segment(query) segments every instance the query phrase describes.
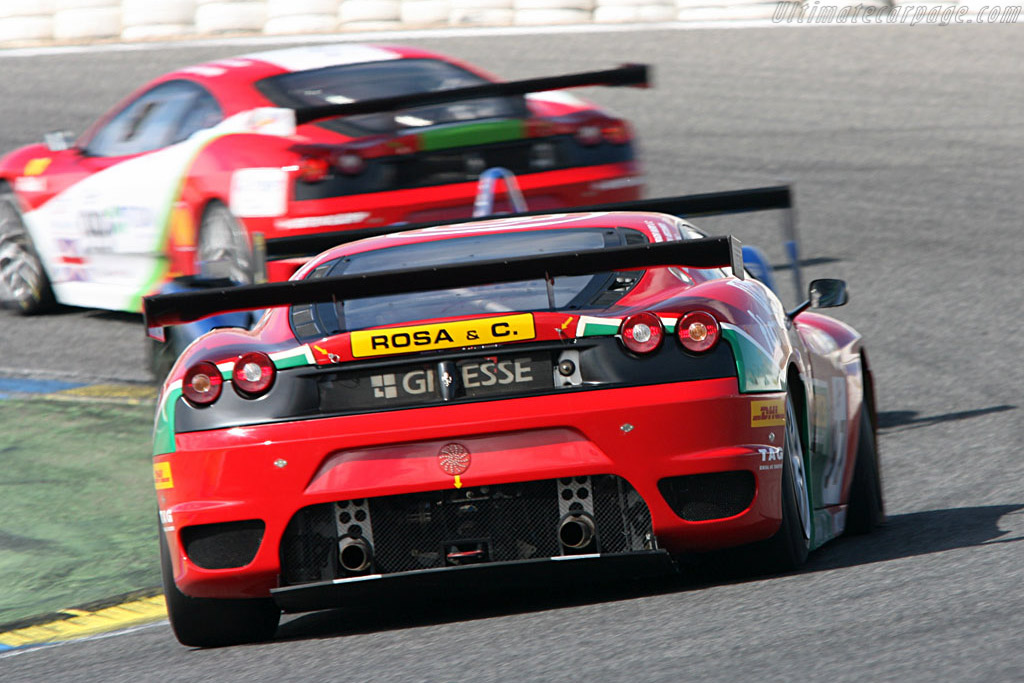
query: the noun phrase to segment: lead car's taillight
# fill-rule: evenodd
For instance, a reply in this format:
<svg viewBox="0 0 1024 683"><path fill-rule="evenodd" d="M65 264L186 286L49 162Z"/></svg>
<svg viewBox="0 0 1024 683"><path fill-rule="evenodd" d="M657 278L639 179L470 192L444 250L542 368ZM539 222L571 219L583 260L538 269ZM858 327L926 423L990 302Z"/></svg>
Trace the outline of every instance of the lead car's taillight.
<svg viewBox="0 0 1024 683"><path fill-rule="evenodd" d="M694 353L701 353L711 350L719 341L721 334L721 328L719 322L710 312L698 310L690 312L682 316L676 326L679 339L685 349Z"/></svg>
<svg viewBox="0 0 1024 683"><path fill-rule="evenodd" d="M232 373L232 381L236 390L245 398L255 398L266 393L272 385L276 374L276 369L271 359L263 352L250 352L242 355L235 362Z"/></svg>
<svg viewBox="0 0 1024 683"><path fill-rule="evenodd" d="M659 317L652 312L642 312L625 318L620 327L620 337L627 349L638 354L647 354L656 350L660 345L664 336L664 328Z"/></svg>
<svg viewBox="0 0 1024 683"><path fill-rule="evenodd" d="M207 361L202 361L190 367L186 372L182 381L182 392L186 399L195 404L201 406L212 404L220 396L223 380L220 371L214 363Z"/></svg>

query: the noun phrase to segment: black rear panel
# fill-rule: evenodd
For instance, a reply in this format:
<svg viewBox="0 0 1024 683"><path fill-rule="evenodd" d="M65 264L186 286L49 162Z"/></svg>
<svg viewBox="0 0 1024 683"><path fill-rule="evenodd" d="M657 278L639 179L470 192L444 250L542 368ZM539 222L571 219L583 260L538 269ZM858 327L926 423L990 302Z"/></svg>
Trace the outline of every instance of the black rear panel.
<svg viewBox="0 0 1024 683"><path fill-rule="evenodd" d="M382 574L474 564L543 558L586 553L619 553L653 549L654 545L650 513L640 495L623 479L612 474L443 490L330 503L303 508L291 519L281 543L282 585L294 585L368 574ZM564 547L559 538L560 523L569 516L583 516L593 521L594 538L587 546L575 548ZM359 572L349 572L340 567L338 547L348 539L363 539L372 549L372 565Z"/></svg>

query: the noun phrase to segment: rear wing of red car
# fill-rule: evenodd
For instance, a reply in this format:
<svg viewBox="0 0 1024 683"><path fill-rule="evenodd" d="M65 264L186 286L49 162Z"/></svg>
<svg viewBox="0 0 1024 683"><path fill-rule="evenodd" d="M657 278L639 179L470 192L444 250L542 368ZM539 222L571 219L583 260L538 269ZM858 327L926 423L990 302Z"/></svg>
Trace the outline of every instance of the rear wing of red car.
<svg viewBox="0 0 1024 683"><path fill-rule="evenodd" d="M490 97L511 96L577 87L594 86L622 86L647 87L650 83L648 66L641 64L630 64L612 69L504 82L492 82L479 85L428 92L406 94L346 103L295 108L295 121L299 125L330 118L378 113L451 102Z"/></svg>
<svg viewBox="0 0 1024 683"><path fill-rule="evenodd" d="M527 280L592 274L602 272L671 265L705 268L729 266L737 277L744 277L741 243L731 235L693 240L685 240L583 251L489 260L468 263L384 271L364 274L192 291L144 297L143 312L149 336L161 340L164 326L188 323L220 313L261 309L278 306L326 302Z"/></svg>

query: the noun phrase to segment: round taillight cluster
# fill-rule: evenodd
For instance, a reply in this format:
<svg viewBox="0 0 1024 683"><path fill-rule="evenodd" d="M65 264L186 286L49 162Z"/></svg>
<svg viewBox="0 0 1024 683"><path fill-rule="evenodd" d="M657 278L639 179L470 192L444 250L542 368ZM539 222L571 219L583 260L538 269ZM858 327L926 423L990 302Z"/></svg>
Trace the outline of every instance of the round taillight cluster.
<svg viewBox="0 0 1024 683"><path fill-rule="evenodd" d="M717 319L710 312L697 310L687 313L680 318L676 326L678 338L685 349L695 353L701 353L711 350L719 341L721 334L721 328Z"/></svg>
<svg viewBox="0 0 1024 683"><path fill-rule="evenodd" d="M320 156L303 156L299 162L299 177L303 182L310 183L317 183L327 178L330 173L331 168L330 163L327 158Z"/></svg>
<svg viewBox="0 0 1024 683"><path fill-rule="evenodd" d="M620 327L620 338L627 349L638 354L647 354L656 350L660 345L664 337L664 328L659 317L653 313L643 312L625 318Z"/></svg>
<svg viewBox="0 0 1024 683"><path fill-rule="evenodd" d="M337 157L337 166L345 175L356 175L360 173L364 170L366 163L362 156L354 151L345 151Z"/></svg>
<svg viewBox="0 0 1024 683"><path fill-rule="evenodd" d="M220 371L213 362L204 361L194 365L188 369L183 378L182 385L182 391L187 400L197 405L202 406L212 404L220 395L222 388L223 381Z"/></svg>
<svg viewBox="0 0 1024 683"><path fill-rule="evenodd" d="M232 370L232 381L237 391L247 398L255 398L267 392L273 384L276 373L272 360L263 352L250 352L244 354L237 359Z"/></svg>

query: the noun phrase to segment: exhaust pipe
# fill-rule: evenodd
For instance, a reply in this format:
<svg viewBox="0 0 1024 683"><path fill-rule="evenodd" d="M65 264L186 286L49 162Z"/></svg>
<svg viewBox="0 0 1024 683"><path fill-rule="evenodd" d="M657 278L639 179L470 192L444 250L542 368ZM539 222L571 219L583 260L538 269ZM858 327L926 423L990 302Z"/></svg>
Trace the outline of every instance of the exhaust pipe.
<svg viewBox="0 0 1024 683"><path fill-rule="evenodd" d="M571 515L563 519L558 531L558 537L561 544L565 547L577 550L587 547L593 539L595 532L595 527L592 518L588 515Z"/></svg>
<svg viewBox="0 0 1024 683"><path fill-rule="evenodd" d="M366 570L371 566L372 556L372 550L366 540L362 538L345 537L339 543L339 561L343 569L349 572L358 572Z"/></svg>

